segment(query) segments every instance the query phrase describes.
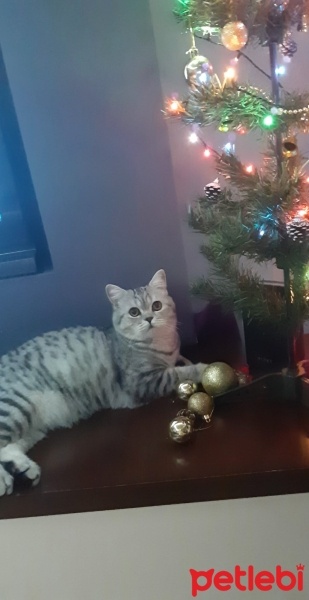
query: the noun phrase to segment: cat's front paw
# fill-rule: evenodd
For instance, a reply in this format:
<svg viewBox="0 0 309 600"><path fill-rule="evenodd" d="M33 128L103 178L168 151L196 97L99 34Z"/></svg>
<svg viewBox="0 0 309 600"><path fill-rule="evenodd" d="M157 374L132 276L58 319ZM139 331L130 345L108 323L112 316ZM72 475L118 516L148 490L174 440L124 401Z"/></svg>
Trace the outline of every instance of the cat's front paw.
<svg viewBox="0 0 309 600"><path fill-rule="evenodd" d="M8 495L12 493L13 491L14 482L14 478L6 471L2 465L0 465L0 496Z"/></svg>
<svg viewBox="0 0 309 600"><path fill-rule="evenodd" d="M21 454L17 455L11 460L7 462L3 462L3 467L11 477L21 483L25 483L29 484L33 487L37 485L40 481L41 469L33 460L29 459L26 455Z"/></svg>
<svg viewBox="0 0 309 600"><path fill-rule="evenodd" d="M202 376L205 370L208 365L201 363L196 364L191 364L190 366L176 367L176 370L178 378L178 383L186 380L190 380L197 384L200 384L202 380Z"/></svg>

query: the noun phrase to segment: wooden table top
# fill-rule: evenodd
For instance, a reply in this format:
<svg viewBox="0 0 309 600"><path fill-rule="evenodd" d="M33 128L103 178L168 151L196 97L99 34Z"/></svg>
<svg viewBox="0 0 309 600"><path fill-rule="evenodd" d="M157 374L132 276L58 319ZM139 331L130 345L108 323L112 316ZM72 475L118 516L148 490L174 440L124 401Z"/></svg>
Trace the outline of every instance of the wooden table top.
<svg viewBox="0 0 309 600"><path fill-rule="evenodd" d="M309 410L300 401L293 401L284 393L281 376L274 376L269 379L261 380L245 390L241 388L229 396L229 402L217 401L212 423L209 429L197 432L188 444L180 445L170 441L168 434L169 422L184 405L180 400L171 398L160 399L144 407L133 410L103 411L69 430L60 430L53 432L29 453L42 467L42 480L36 488L22 491L0 499L0 518L11 518L180 503L304 492L309 492Z"/></svg>

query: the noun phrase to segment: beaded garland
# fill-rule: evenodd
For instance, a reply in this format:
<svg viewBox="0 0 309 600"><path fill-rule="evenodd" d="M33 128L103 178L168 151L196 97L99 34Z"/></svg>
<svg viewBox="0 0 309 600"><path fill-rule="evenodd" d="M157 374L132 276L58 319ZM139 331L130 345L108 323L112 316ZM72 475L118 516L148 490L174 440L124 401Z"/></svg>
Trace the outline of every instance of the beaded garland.
<svg viewBox="0 0 309 600"><path fill-rule="evenodd" d="M251 91L255 93L257 98L259 96L264 98L267 103L275 108L276 110L275 114L281 115L285 114L288 115L305 113L309 113L309 104L301 108L297 109L286 109L280 106L276 107L274 102L266 92L258 87L250 86L250 88L246 88L242 86L238 86L238 90L246 93L250 93Z"/></svg>

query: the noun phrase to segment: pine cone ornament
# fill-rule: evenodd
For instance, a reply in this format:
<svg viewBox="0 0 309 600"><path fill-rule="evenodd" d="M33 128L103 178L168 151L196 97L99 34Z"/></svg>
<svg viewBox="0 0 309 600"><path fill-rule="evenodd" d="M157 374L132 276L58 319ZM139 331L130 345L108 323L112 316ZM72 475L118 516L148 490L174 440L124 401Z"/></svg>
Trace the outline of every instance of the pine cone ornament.
<svg viewBox="0 0 309 600"><path fill-rule="evenodd" d="M285 57L292 58L296 52L297 50L297 43L292 39L291 34L290 32L287 32L284 37L281 46L280 44L280 48L281 54Z"/></svg>
<svg viewBox="0 0 309 600"><path fill-rule="evenodd" d="M288 236L293 242L304 243L309 240L309 221L297 217L287 223L286 227Z"/></svg>
<svg viewBox="0 0 309 600"><path fill-rule="evenodd" d="M215 202L219 200L221 192L221 189L218 178L214 180L214 181L208 184L204 187L205 198L210 202Z"/></svg>

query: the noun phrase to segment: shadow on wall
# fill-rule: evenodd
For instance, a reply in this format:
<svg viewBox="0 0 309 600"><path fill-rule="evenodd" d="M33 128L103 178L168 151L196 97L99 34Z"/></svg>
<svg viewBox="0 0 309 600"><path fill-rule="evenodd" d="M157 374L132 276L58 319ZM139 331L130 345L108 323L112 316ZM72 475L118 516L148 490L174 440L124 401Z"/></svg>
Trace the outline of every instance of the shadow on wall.
<svg viewBox="0 0 309 600"><path fill-rule="evenodd" d="M204 362L223 361L238 367L242 354L242 342L241 337L234 313L225 313L220 305L209 303L200 312L196 313L194 319L195 327L198 343L201 349Z"/></svg>

